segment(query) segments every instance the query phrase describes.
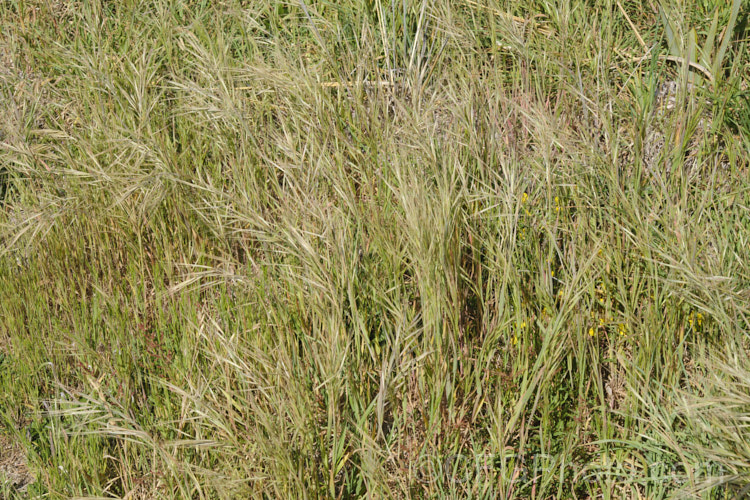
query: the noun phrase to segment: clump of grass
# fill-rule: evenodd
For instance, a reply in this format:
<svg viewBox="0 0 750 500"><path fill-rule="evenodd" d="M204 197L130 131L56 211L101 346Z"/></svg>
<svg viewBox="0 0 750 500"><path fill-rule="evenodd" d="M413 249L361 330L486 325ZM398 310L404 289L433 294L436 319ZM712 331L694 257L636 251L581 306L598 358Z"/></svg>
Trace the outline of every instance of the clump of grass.
<svg viewBox="0 0 750 500"><path fill-rule="evenodd" d="M740 103L746 88L747 46L744 33L727 31L716 74L730 68L706 110L681 105L657 119L656 84L676 77L674 68L633 58L643 46L661 43L654 6L619 2L616 10L585 4L509 3L505 12L483 2L276 3L272 2L81 3L30 1L0 6L0 48L13 64L1 73L3 205L0 214L0 410L2 433L22 449L36 481L25 489L27 496L151 498L323 497L652 498L686 495L720 499L746 491L750 471L740 430L745 417L748 319L748 127ZM661 126L665 146L651 159L644 154L645 131ZM718 34L720 26L709 18L691 23ZM695 125L702 112L711 114L710 127Z"/></svg>

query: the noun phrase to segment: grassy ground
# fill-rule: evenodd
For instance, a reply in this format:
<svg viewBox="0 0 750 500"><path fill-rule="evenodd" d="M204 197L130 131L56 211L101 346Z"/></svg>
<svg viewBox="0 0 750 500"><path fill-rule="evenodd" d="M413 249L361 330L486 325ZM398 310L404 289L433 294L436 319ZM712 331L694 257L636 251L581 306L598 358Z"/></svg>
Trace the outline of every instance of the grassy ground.
<svg viewBox="0 0 750 500"><path fill-rule="evenodd" d="M417 1L106 1L8 0L0 4L0 185L0 497L209 498L726 498L743 497L750 486L750 205L747 2L734 23L727 2L699 1L665 5L666 23L655 0ZM692 25L699 45L712 49L686 66Z"/></svg>

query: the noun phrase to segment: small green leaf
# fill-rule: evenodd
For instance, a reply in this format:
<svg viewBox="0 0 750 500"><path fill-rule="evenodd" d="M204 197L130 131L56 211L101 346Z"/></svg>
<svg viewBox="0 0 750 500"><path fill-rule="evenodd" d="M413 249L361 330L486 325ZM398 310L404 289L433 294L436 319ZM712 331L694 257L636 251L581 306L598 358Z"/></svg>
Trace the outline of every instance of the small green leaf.
<svg viewBox="0 0 750 500"><path fill-rule="evenodd" d="M705 42L703 50L702 49L700 64L707 68L712 68L711 58L714 52L714 45L716 37L716 32L718 27L719 13L718 6L714 12L714 17L710 28L707 34L707 38Z"/></svg>
<svg viewBox="0 0 750 500"><path fill-rule="evenodd" d="M691 29L687 35L687 45L685 49L685 55L683 56L684 62L684 69L687 73L688 81L695 85L701 85L703 78L690 65L697 62L698 53L696 53L698 49L697 40L697 33L695 29Z"/></svg>
<svg viewBox="0 0 750 500"><path fill-rule="evenodd" d="M682 56L682 51L676 37L676 31L673 26L664 6L660 2L659 8L661 17L664 25L668 43L671 54L675 56Z"/></svg>
<svg viewBox="0 0 750 500"><path fill-rule="evenodd" d="M731 40L738 14L741 2L741 0L734 0L729 21L723 32L721 45L714 60L714 63L711 69L714 77L716 77L722 66L724 56L728 47L730 39Z"/></svg>
<svg viewBox="0 0 750 500"><path fill-rule="evenodd" d="M687 41L686 53L685 58L687 63L698 62L696 58L697 42L697 31L693 28L688 32Z"/></svg>

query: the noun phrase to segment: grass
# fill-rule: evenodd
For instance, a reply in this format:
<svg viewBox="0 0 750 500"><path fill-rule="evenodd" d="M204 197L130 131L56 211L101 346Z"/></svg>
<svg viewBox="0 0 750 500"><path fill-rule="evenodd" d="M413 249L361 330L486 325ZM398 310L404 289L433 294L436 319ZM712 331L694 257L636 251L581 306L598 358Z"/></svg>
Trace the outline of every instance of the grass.
<svg viewBox="0 0 750 500"><path fill-rule="evenodd" d="M750 409L750 217L747 2L740 8L736 29L724 37L730 8L708 0L683 13L651 1L565 2L421 1L327 2L220 1L94 2L11 0L0 5L0 185L0 434L15 463L0 457L0 498L664 498L742 498L750 487L750 450L746 430ZM670 54L659 12L672 12L703 48L708 30L728 46L710 87L685 85L694 69ZM660 88L678 82L668 106ZM30 484L20 488L20 468L28 469Z"/></svg>

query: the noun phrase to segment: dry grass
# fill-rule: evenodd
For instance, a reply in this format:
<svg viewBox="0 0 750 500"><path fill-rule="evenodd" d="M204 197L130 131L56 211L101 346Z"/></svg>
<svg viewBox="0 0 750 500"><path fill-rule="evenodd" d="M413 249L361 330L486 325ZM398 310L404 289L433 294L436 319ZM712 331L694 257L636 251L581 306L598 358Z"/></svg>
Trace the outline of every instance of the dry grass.
<svg viewBox="0 0 750 500"><path fill-rule="evenodd" d="M6 480L0 496L148 498L445 498L731 498L744 494L750 473L746 440L750 261L748 68L746 34L738 29L721 68L703 85L669 55L653 2L618 2L612 10L590 2L390 2L230 2L6 2L0 9L0 83L2 208L0 218L0 436L35 480L22 492ZM706 29L713 18L710 4L677 21Z"/></svg>

